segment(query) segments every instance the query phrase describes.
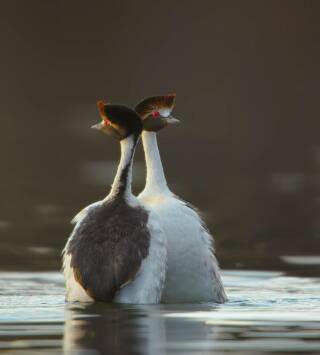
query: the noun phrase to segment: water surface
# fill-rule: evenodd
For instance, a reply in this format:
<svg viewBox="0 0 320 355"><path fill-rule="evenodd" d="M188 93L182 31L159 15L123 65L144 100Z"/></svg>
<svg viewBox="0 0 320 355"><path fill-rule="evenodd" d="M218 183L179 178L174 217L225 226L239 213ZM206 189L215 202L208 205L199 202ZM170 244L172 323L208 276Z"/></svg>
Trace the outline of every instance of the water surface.
<svg viewBox="0 0 320 355"><path fill-rule="evenodd" d="M57 272L38 273L7 272L0 274L0 350L7 354L106 354L265 354L273 353L294 354L320 354L320 278L312 278L287 276L282 272L242 271L225 271L224 281L230 301L224 305L209 304L187 305L159 305L155 306L115 305L96 304L92 305L65 304L63 280L61 274Z"/></svg>

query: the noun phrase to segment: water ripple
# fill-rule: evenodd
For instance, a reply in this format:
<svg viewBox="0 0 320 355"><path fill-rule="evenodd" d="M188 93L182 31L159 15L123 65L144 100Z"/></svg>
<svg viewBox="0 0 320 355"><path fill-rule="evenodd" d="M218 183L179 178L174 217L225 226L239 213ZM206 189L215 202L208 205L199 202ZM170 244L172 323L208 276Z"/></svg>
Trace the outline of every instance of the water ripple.
<svg viewBox="0 0 320 355"><path fill-rule="evenodd" d="M230 301L224 305L213 304L181 305L165 305L149 306L93 304L95 305L65 304L62 274L56 272L36 273L0 273L0 349L9 354L44 354L77 353L86 354L219 354L225 352L232 354L253 354L276 353L291 354L320 353L320 278L311 278L289 277L280 272L238 271L226 271L223 276Z"/></svg>

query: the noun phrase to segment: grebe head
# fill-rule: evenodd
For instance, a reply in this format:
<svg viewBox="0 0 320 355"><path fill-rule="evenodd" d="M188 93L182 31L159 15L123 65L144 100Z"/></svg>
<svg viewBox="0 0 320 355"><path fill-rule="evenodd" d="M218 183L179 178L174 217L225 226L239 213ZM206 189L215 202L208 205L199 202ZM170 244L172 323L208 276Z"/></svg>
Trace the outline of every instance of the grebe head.
<svg viewBox="0 0 320 355"><path fill-rule="evenodd" d="M107 104L100 100L97 104L99 111L100 116L102 120L101 122L91 127L91 128L99 130L106 134L110 135L116 139L121 140L126 138L131 135L138 137L142 131L142 124L140 116L134 111L126 106L120 105Z"/></svg>
<svg viewBox="0 0 320 355"><path fill-rule="evenodd" d="M173 117L171 114L175 104L176 94L167 94L169 95L149 97L140 102L135 108L135 110L141 118L143 122L143 129L147 131L151 131L156 132L162 129L170 124L175 124L179 122L179 120Z"/></svg>

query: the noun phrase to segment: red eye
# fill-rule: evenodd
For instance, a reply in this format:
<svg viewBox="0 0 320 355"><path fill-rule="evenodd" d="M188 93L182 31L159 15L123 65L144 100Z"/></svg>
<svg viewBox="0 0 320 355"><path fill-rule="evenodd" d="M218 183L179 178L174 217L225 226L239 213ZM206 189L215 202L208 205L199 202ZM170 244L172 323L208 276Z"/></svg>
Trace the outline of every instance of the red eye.
<svg viewBox="0 0 320 355"><path fill-rule="evenodd" d="M103 119L104 124L105 126L110 125L110 121L106 119Z"/></svg>
<svg viewBox="0 0 320 355"><path fill-rule="evenodd" d="M152 114L153 117L155 118L159 116L161 114L157 111L153 111Z"/></svg>

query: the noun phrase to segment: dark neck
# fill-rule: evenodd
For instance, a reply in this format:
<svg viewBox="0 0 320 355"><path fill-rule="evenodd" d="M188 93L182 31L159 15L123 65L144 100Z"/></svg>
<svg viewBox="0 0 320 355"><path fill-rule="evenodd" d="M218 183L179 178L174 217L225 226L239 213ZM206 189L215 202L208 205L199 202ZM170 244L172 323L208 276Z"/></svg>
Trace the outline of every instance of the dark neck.
<svg viewBox="0 0 320 355"><path fill-rule="evenodd" d="M133 159L137 142L139 137L132 135L120 141L121 151L121 156L116 175L112 184L112 187L109 195L116 196L128 197L132 194L131 190L132 178L132 167Z"/></svg>

